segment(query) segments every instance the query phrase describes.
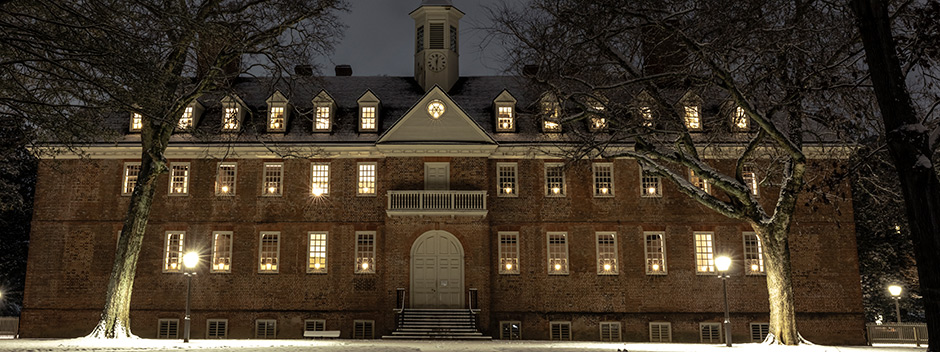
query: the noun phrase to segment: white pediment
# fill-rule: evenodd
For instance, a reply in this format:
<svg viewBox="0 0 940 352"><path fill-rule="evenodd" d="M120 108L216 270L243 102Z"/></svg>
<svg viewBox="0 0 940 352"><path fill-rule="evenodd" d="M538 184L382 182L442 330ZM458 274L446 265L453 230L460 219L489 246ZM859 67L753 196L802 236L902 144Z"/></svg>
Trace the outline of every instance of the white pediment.
<svg viewBox="0 0 940 352"><path fill-rule="evenodd" d="M493 138L488 134L463 111L443 90L435 86L407 112L386 132L378 139L377 144L388 143L445 144L497 144ZM429 106L435 107L430 112ZM443 112L438 111L443 106Z"/></svg>

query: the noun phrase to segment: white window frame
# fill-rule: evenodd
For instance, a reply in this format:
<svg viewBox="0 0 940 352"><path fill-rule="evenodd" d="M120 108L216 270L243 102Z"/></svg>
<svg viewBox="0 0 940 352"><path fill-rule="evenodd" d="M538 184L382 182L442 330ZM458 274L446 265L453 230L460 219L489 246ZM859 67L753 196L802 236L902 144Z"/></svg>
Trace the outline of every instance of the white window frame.
<svg viewBox="0 0 940 352"><path fill-rule="evenodd" d="M280 246L281 240L280 231L262 231L259 233L258 262L259 265L257 271L260 274L275 274L279 273L280 263ZM268 255L272 252L269 250L265 250L265 236L274 236L276 246L273 257ZM273 259L266 263L266 259Z"/></svg>
<svg viewBox="0 0 940 352"><path fill-rule="evenodd" d="M600 341L614 342L618 342L622 341L622 326L620 322L608 321L603 321L599 323L599 337ZM605 340L605 327L606 331L607 338Z"/></svg>
<svg viewBox="0 0 940 352"><path fill-rule="evenodd" d="M315 106L314 117L314 124L313 129L317 132L326 132L331 131L332 127L332 115L333 113L332 104L322 104L322 103Z"/></svg>
<svg viewBox="0 0 940 352"><path fill-rule="evenodd" d="M228 336L228 319L207 319L206 324L206 339L226 339ZM213 336L209 333L213 330L211 327L212 323L222 324L222 336ZM218 330L218 325L215 329Z"/></svg>
<svg viewBox="0 0 940 352"><path fill-rule="evenodd" d="M128 196L132 194L134 189L141 170L141 162L137 161L138 162L125 162L123 166L122 185L122 189L121 196ZM134 171L132 176L131 172L132 169Z"/></svg>
<svg viewBox="0 0 940 352"><path fill-rule="evenodd" d="M378 106L373 104L364 104L359 107L359 119L358 124L360 132L377 132L378 128Z"/></svg>
<svg viewBox="0 0 940 352"><path fill-rule="evenodd" d="M764 265L762 254L762 244L759 237L755 232L742 232L742 237L744 252L745 266L744 270L746 275L766 275ZM748 240L750 236L751 241Z"/></svg>
<svg viewBox="0 0 940 352"><path fill-rule="evenodd" d="M165 231L164 240L164 250L162 270L163 273L181 273L183 269L183 263L182 261L185 248L186 231ZM175 235L179 235L178 240L174 242L171 242L171 236ZM171 248L172 244L175 248Z"/></svg>
<svg viewBox="0 0 940 352"><path fill-rule="evenodd" d="M254 333L256 339L277 339L277 319L256 319L255 322L255 335ZM264 336L261 336L259 326L261 324L265 324L265 332ZM273 330L273 335L269 336L267 332L269 324Z"/></svg>
<svg viewBox="0 0 940 352"><path fill-rule="evenodd" d="M180 328L179 319L158 319L157 330L157 339L179 339L179 332ZM161 334L162 327L165 322L168 326L168 331L170 324L175 325L175 329L174 327L175 334L172 336L169 335L169 331L166 335Z"/></svg>
<svg viewBox="0 0 940 352"><path fill-rule="evenodd" d="M304 332L313 331L326 331L326 319L306 319L304 322ZM313 325L313 329L310 329L312 323Z"/></svg>
<svg viewBox="0 0 940 352"><path fill-rule="evenodd" d="M701 189L706 193L710 193L711 188L709 183L705 180L699 176L691 169L689 169L689 182L695 186Z"/></svg>
<svg viewBox="0 0 940 352"><path fill-rule="evenodd" d="M641 167L640 170L641 197L646 198L663 198L662 182L661 177L655 174L651 171ZM650 192L651 189L654 192Z"/></svg>
<svg viewBox="0 0 940 352"><path fill-rule="evenodd" d="M701 115L701 107L698 105L686 104L683 109L684 115L684 120L686 128L690 131L702 131L703 127Z"/></svg>
<svg viewBox="0 0 940 352"><path fill-rule="evenodd" d="M695 231L693 234L694 256L695 264L695 271L697 275L716 275L717 271L715 265L715 237L714 232L708 231Z"/></svg>
<svg viewBox="0 0 940 352"><path fill-rule="evenodd" d="M189 162L170 162L168 182L169 186L168 194L171 196L188 196L189 192L189 186L191 166ZM182 178L182 182L177 180L178 176ZM181 176L178 172L182 172ZM177 169L179 166L180 170Z"/></svg>
<svg viewBox="0 0 940 352"><path fill-rule="evenodd" d="M356 231L355 246L355 274L375 274L376 249L377 235L376 231ZM359 242L364 239L368 239L370 243L362 244ZM368 265L363 265L364 263L368 263Z"/></svg>
<svg viewBox="0 0 940 352"><path fill-rule="evenodd" d="M505 275L516 275L520 274L519 261L519 251L520 247L519 238L519 232L511 231L513 232L507 231L503 232L498 232L498 246L499 264L498 273ZM512 241L514 243L503 243Z"/></svg>
<svg viewBox="0 0 940 352"><path fill-rule="evenodd" d="M357 162L357 196L376 196L377 194L376 188L377 188L377 162ZM371 177L369 174L369 169L363 169L364 167L371 166Z"/></svg>
<svg viewBox="0 0 940 352"><path fill-rule="evenodd" d="M545 186L544 194L548 197L566 197L566 185L564 163L544 163L544 188ZM556 179L560 177L560 185L557 185L558 182L554 182L548 178L551 177ZM554 171L555 169L561 174L550 176L550 172Z"/></svg>
<svg viewBox="0 0 940 352"><path fill-rule="evenodd" d="M329 241L329 233L326 231L308 231L308 248L307 269L307 273L316 274L326 274L328 270L327 268L329 263L328 257ZM322 239L318 238L315 239L315 235L317 237L322 236ZM315 240L322 243L314 243Z"/></svg>
<svg viewBox="0 0 940 352"><path fill-rule="evenodd" d="M569 254L567 232L546 232L547 270L549 275L569 275ZM553 238L557 242L560 237L563 243L553 243Z"/></svg>
<svg viewBox="0 0 940 352"><path fill-rule="evenodd" d="M619 275L619 263L617 233L610 231L600 231L595 233L595 237L597 265L597 275ZM608 238L612 240L612 243L605 242ZM601 243L603 239L605 243Z"/></svg>
<svg viewBox="0 0 940 352"><path fill-rule="evenodd" d="M497 193L496 191L498 197L518 197L519 192L518 181L518 163L514 162L499 162L496 167Z"/></svg>
<svg viewBox="0 0 940 352"><path fill-rule="evenodd" d="M610 162L597 162L592 164L593 184L593 191L594 197L604 198L605 197L614 197L614 165ZM606 177L602 174L606 172L609 173Z"/></svg>
<svg viewBox="0 0 940 352"><path fill-rule="evenodd" d="M663 231L646 231L643 233L645 270L647 275L667 275L668 270L666 254L665 235ZM649 236L658 236L660 243L660 253L661 257L660 270L654 270L653 268L654 262L657 258L652 257L651 254L656 254L656 252L650 252L650 243Z"/></svg>
<svg viewBox="0 0 940 352"><path fill-rule="evenodd" d="M700 343L720 343L724 341L722 328L722 324L717 322L701 322L699 325L699 329ZM706 326L718 332L718 341L713 341L710 335L708 340L705 339L705 330Z"/></svg>
<svg viewBox="0 0 940 352"><path fill-rule="evenodd" d="M311 162L310 171L311 178L310 179L310 196L328 196L330 189L330 178L331 164L328 162ZM319 189L320 195L316 194Z"/></svg>
<svg viewBox="0 0 940 352"><path fill-rule="evenodd" d="M571 321L550 321L550 341L572 341ZM556 332L556 326L558 331ZM563 335L567 334L567 336Z"/></svg>
<svg viewBox="0 0 940 352"><path fill-rule="evenodd" d="M262 189L261 191L263 196L270 197L280 197L283 195L284 181L284 162L264 162L262 170Z"/></svg>
<svg viewBox="0 0 940 352"><path fill-rule="evenodd" d="M650 342L672 342L671 322L649 322L649 330ZM659 332L660 338L655 341L653 337L654 325ZM665 328L666 335L668 335L664 340L663 335L663 328Z"/></svg>
<svg viewBox="0 0 940 352"><path fill-rule="evenodd" d="M237 184L238 166L237 162L219 162L217 166L217 172L215 186L215 192L216 196L234 196L236 193ZM225 184L226 180L223 177L222 170L227 167L231 167L231 184ZM227 185L229 188L228 192L222 191ZM226 178L230 176L225 175Z"/></svg>
<svg viewBox="0 0 940 352"><path fill-rule="evenodd" d="M514 104L508 103L496 103L496 115L497 117L496 132L516 132L516 122Z"/></svg>
<svg viewBox="0 0 940 352"><path fill-rule="evenodd" d="M213 238L212 249L212 260L210 268L210 273L231 273L232 257L232 251L234 239L232 231L213 231L212 234ZM219 246L220 239L226 237L227 237L227 245Z"/></svg>
<svg viewBox="0 0 940 352"><path fill-rule="evenodd" d="M521 340L522 336L521 321L499 321L500 330L500 334L499 336L501 340ZM513 324L516 328L516 335L514 339L512 328ZM508 334L509 335L505 334L507 326L509 326Z"/></svg>

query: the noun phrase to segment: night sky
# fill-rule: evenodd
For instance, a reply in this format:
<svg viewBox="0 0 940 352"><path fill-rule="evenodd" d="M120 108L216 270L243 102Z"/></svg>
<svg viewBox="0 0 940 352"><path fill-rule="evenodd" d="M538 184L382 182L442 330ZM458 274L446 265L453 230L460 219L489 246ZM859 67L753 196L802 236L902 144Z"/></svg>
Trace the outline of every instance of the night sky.
<svg viewBox="0 0 940 352"><path fill-rule="evenodd" d="M340 14L340 18L347 26L344 37L336 47L333 55L328 61L322 62L325 75L332 75L334 66L340 64L351 64L354 76L373 76L377 75L398 76L413 76L413 49L414 21L408 14L420 6L421 0L351 0L349 12ZM455 7L466 14L460 21L460 76L500 75L504 68L499 58L503 51L496 45L491 45L481 50L480 45L486 35L485 31L480 29L489 23L488 15L484 7L499 4L501 0L451 0Z"/></svg>

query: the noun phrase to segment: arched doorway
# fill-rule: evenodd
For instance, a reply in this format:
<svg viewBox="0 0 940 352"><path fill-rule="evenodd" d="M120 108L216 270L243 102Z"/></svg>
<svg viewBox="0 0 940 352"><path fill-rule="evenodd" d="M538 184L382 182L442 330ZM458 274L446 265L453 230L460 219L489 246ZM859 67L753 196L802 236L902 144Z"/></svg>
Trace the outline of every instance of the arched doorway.
<svg viewBox="0 0 940 352"><path fill-rule="evenodd" d="M464 266L464 251L458 239L449 232L437 230L433 230L425 233L415 240L411 252L411 307L418 308L463 308Z"/></svg>

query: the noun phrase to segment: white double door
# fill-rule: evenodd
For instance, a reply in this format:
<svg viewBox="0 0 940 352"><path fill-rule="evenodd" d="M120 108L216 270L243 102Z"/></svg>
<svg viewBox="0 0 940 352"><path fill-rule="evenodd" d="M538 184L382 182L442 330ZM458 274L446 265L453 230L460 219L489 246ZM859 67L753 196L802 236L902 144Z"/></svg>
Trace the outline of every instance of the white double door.
<svg viewBox="0 0 940 352"><path fill-rule="evenodd" d="M463 273L463 249L458 240L451 234L445 231L429 231L418 238L413 245L412 249L411 272L411 306L415 308L463 308Z"/></svg>

